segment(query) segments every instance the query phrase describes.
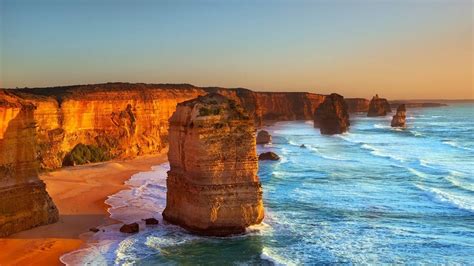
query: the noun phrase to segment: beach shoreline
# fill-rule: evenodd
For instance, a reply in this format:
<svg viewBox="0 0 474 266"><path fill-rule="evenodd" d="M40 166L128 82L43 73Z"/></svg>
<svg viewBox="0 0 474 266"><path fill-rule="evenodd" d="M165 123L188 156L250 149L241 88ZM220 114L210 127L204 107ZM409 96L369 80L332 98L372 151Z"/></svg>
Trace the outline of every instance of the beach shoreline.
<svg viewBox="0 0 474 266"><path fill-rule="evenodd" d="M62 255L85 246L87 238L92 234L89 229L103 225L116 223L116 221L110 218L108 211L109 206L105 202L107 197L127 188L124 182L136 173L150 170L152 166L158 165L167 161L166 151L159 154L143 156L129 160L114 160L102 163L63 168L56 171L42 173L39 178L46 183L48 192L59 209L60 217L59 222L49 225L42 226L14 234L8 237L0 239L0 265L62 265L59 259Z"/></svg>

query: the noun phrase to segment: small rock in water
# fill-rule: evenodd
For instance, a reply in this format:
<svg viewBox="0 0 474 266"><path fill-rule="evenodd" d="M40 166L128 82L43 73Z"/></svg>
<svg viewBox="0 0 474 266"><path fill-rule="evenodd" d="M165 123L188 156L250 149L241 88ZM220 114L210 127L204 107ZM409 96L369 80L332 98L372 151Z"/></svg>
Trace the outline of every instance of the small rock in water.
<svg viewBox="0 0 474 266"><path fill-rule="evenodd" d="M267 152L260 154L258 158L258 160L271 160L275 161L280 159L280 157L276 154L272 152Z"/></svg>
<svg viewBox="0 0 474 266"><path fill-rule="evenodd" d="M159 221L157 219L153 218L146 218L148 219L143 219L144 222L145 220L145 224L148 225L158 225L159 223Z"/></svg>
<svg viewBox="0 0 474 266"><path fill-rule="evenodd" d="M94 227L95 228L90 228L89 231L96 233L100 231L100 230Z"/></svg>
<svg viewBox="0 0 474 266"><path fill-rule="evenodd" d="M299 148L305 148L307 147L303 144L299 146L301 147Z"/></svg>
<svg viewBox="0 0 474 266"><path fill-rule="evenodd" d="M259 144L267 144L271 142L272 141L272 137L271 136L267 131L263 130L259 132L258 133L256 140L256 143Z"/></svg>
<svg viewBox="0 0 474 266"><path fill-rule="evenodd" d="M120 232L125 233L135 233L139 232L139 227L138 223L133 223L131 224L125 224L120 228Z"/></svg>

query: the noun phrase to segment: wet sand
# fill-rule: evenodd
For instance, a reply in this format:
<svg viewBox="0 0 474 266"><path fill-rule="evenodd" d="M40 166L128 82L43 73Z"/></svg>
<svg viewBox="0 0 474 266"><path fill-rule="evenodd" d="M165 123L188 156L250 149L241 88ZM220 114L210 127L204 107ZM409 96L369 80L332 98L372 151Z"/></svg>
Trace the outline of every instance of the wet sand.
<svg viewBox="0 0 474 266"><path fill-rule="evenodd" d="M167 162L166 152L159 155L146 156L124 161L113 161L97 164L63 168L53 172L43 173L40 177L47 184L47 190L58 208L60 213L60 218L57 223L39 227L12 235L7 238L0 239L0 265L60 265L59 256L81 247L89 234L89 229L104 224L114 223L115 221L109 218L107 210L108 206L104 202L108 196L126 188L125 181L138 172L150 170L152 166Z"/></svg>

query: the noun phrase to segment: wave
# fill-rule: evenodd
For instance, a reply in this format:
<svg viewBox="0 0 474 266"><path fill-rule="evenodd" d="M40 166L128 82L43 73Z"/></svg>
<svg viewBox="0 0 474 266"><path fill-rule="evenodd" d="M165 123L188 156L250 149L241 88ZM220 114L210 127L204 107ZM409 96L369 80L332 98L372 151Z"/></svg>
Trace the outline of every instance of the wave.
<svg viewBox="0 0 474 266"><path fill-rule="evenodd" d="M463 197L458 195L454 195L451 191L451 193L439 188L429 188L422 185L417 184L416 187L417 187L423 191L427 192L431 196L437 201L450 204L452 206L456 208L472 212L474 212L474 202L471 198Z"/></svg>
<svg viewBox="0 0 474 266"><path fill-rule="evenodd" d="M454 141L450 140L448 141L442 141L442 143L450 146L453 147L464 150L470 151L474 151L474 149L473 148L465 147Z"/></svg>
<svg viewBox="0 0 474 266"><path fill-rule="evenodd" d="M360 143L362 149L369 150L371 154L380 157L389 158L395 160L399 162L404 162L408 159L391 154L385 153L384 152L383 150L372 146L368 144L362 144Z"/></svg>
<svg viewBox="0 0 474 266"><path fill-rule="evenodd" d="M471 181L467 181L457 173L455 172L452 173L452 174L445 177L446 180L450 182L453 186L457 187L457 188L469 191L474 192L474 183Z"/></svg>
<svg viewBox="0 0 474 266"><path fill-rule="evenodd" d="M297 265L297 264L292 262L285 259L276 252L267 247L264 247L260 256L261 259L265 261L268 261L270 264L278 266L287 265Z"/></svg>

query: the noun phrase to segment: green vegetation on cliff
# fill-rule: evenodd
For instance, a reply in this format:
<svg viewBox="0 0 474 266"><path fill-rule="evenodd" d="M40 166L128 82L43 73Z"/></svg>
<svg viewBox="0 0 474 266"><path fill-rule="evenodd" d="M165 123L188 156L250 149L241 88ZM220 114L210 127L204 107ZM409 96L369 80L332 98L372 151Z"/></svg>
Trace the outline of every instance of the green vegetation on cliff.
<svg viewBox="0 0 474 266"><path fill-rule="evenodd" d="M94 163L99 162L106 161L111 159L105 150L99 147L92 145L87 145L79 143L66 155L63 161L63 166L69 166L80 165L90 163Z"/></svg>

